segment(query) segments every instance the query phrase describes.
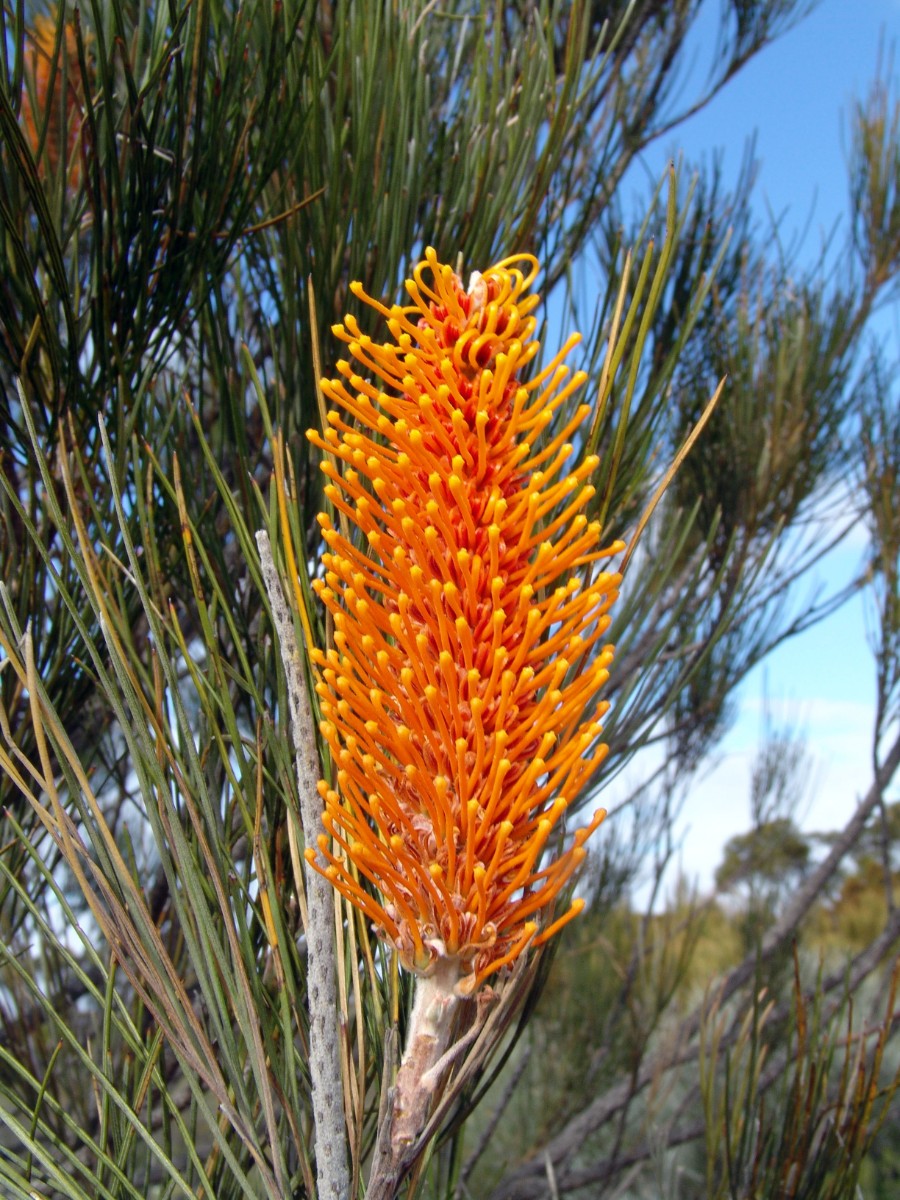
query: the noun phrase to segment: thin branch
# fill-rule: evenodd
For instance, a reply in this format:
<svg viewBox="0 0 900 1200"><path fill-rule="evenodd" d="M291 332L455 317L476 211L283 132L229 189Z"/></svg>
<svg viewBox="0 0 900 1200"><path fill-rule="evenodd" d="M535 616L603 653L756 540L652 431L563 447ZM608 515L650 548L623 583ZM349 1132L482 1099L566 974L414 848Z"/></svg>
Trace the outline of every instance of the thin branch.
<svg viewBox="0 0 900 1200"><path fill-rule="evenodd" d="M639 541L642 533L672 480L711 417L723 392L726 381L723 377L700 417L677 452L672 462L666 470L652 497L644 510L632 535L619 569L623 574Z"/></svg>
<svg viewBox="0 0 900 1200"><path fill-rule="evenodd" d="M531 1055L530 1047L526 1047L518 1060L487 1124L477 1144L462 1166L454 1195L455 1200L463 1200L464 1195L471 1196L467 1184L472 1171L492 1140L499 1124L517 1089L522 1076L530 1061Z"/></svg>
<svg viewBox="0 0 900 1200"><path fill-rule="evenodd" d="M305 875L308 911L307 934L307 970L309 1019L309 1058L315 1137L318 1200L347 1200L350 1192L337 1021L337 996L333 940L334 918L334 892L325 878L307 865ZM266 531L260 530L255 535L287 683L303 834L307 846L315 846L320 823L317 787L319 768L314 725L302 669L302 661L294 627Z"/></svg>

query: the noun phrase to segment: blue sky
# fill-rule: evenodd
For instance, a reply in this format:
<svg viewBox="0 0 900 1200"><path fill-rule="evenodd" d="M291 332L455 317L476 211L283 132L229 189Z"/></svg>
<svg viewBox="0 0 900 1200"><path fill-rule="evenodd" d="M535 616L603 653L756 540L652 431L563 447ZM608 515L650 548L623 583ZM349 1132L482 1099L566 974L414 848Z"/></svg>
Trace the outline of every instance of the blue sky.
<svg viewBox="0 0 900 1200"><path fill-rule="evenodd" d="M857 98L862 100L900 34L900 0L824 0L808 18L751 62L706 109L645 155L645 168L658 179L669 156L683 149L689 160L722 151L726 182L737 177L747 139L755 132L759 167L755 195L760 216L777 215L784 242L805 231L800 255L815 259L826 236L835 230L838 245L847 232L847 154L849 146L849 115ZM718 767L692 790L679 825L680 862L687 873L708 887L726 839L749 826L749 771L759 743L764 694L775 717L787 720L805 733L812 764L808 794L796 815L804 829L834 829L846 821L870 780L874 670L866 639L862 601L858 600L777 652L746 681L739 696L739 717L721 747ZM828 586L851 577L860 567L864 542L861 532L824 563L820 579ZM698 40L695 71L703 71L714 46L718 3L706 5L713 17ZM878 331L899 351L897 310L880 313Z"/></svg>
<svg viewBox="0 0 900 1200"><path fill-rule="evenodd" d="M674 132L669 142L657 148L661 162L672 147L683 147L692 153L721 149L735 174L746 139L756 131L760 171L756 193L760 204L768 203L775 214L789 213L786 228L801 228L812 211L812 232L829 229L846 211L846 175L847 119L855 100L865 96L878 68L880 46L884 62L900 33L900 0L822 0L811 15L753 59L708 107ZM719 0L707 0L695 59L697 71L704 69L713 51ZM818 248L812 239L809 250Z"/></svg>

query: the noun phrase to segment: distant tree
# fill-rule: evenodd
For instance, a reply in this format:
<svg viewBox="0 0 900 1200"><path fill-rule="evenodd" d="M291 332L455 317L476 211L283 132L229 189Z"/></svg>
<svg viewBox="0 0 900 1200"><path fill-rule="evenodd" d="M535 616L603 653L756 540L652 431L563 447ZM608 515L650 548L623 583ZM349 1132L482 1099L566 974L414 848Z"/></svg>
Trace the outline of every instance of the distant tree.
<svg viewBox="0 0 900 1200"><path fill-rule="evenodd" d="M722 892L745 890L748 905L753 908L761 907L774 914L779 899L792 887L797 885L809 870L811 858L809 841L790 818L781 817L767 822L746 833L734 836L726 844L721 862L715 872L715 883Z"/></svg>
<svg viewBox="0 0 900 1200"><path fill-rule="evenodd" d="M749 948L754 946L775 917L784 899L803 881L812 863L810 839L802 833L792 814L803 806L809 783L810 756L801 736L789 726L778 728L774 725L767 702L764 713L761 747L751 771L750 792L751 830L728 839L715 874L716 887L723 892L735 892L743 895L745 931Z"/></svg>

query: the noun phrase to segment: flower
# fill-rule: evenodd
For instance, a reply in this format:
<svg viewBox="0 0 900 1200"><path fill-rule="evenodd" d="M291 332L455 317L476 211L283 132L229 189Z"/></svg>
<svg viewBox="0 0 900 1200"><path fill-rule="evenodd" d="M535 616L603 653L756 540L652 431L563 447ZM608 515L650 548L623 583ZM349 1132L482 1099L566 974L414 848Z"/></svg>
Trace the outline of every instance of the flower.
<svg viewBox="0 0 900 1200"><path fill-rule="evenodd" d="M31 46L25 62L25 86L22 97L21 118L28 144L35 155L41 147L41 135L46 121L42 160L37 169L41 175L47 167L52 177L58 171L64 155L67 166L67 185L76 189L81 179L81 159L77 151L82 137L85 84L80 67L76 29L72 21L65 24L57 58L54 67L54 53L57 43L56 21L44 15L37 15L28 36ZM61 108L60 95L65 86L65 106Z"/></svg>
<svg viewBox="0 0 900 1200"><path fill-rule="evenodd" d="M306 858L398 948L403 966L425 975L447 957L459 963L458 994L467 994L525 950L546 940L583 907L578 899L555 921L552 905L586 854L584 844L606 814L600 809L562 853L549 854L567 809L608 751L599 739L606 704L595 697L607 678L613 648L600 645L621 576L595 567L624 548L621 543L599 549L600 526L583 514L595 490L587 481L599 464L591 455L570 471L571 437L592 410L583 403L542 441L542 433L587 377L562 361L579 339L574 335L548 365L526 380L525 369L536 356L533 282L539 267L532 256L512 257L473 277L468 289L430 247L405 286L412 304L387 308L354 283L352 293L384 317L391 340L376 344L350 316L333 330L355 359L336 364L341 377L321 385L333 404L324 436L311 430L307 437L324 452L325 495L341 519L321 514L324 576L312 584L334 622L334 649L312 652L323 719L320 729L336 764L336 787L320 782L326 833Z"/></svg>

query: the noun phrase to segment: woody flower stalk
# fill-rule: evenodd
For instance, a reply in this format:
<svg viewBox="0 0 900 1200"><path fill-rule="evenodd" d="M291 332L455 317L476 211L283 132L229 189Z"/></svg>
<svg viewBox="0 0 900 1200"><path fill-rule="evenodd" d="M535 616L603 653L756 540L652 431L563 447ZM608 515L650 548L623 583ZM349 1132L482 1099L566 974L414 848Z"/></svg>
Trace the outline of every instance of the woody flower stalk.
<svg viewBox="0 0 900 1200"><path fill-rule="evenodd" d="M564 815L608 751L600 738L605 702L596 698L607 677L613 648L601 644L621 576L602 567L623 545L599 546L600 526L585 516L598 459L589 455L572 468L574 434L592 409L584 403L544 434L587 377L563 362L579 338L575 334L543 369L526 377L535 355L536 259L519 255L473 276L468 288L429 248L406 285L411 304L386 307L352 283L352 293L384 317L390 340L376 344L350 316L333 330L351 353L322 388L333 404L324 434L307 435L324 452L325 494L340 521L321 513L324 576L313 584L334 622L334 649L313 652L323 721L320 728L336 767L335 780L320 783L325 831L306 857L368 918L420 980L395 1103L393 1146L413 1141L427 1113L428 1074L447 1047L452 1006L554 934L583 908L577 898L558 916L555 904L586 854L585 843L606 814L600 809L563 850L560 845Z"/></svg>

